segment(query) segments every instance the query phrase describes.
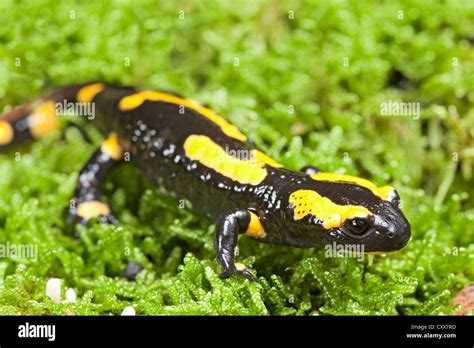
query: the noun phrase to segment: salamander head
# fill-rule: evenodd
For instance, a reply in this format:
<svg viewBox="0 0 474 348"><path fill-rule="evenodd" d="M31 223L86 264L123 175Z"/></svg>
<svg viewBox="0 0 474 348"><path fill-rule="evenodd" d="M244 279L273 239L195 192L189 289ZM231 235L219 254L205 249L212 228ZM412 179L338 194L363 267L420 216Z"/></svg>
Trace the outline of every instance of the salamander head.
<svg viewBox="0 0 474 348"><path fill-rule="evenodd" d="M297 232L292 234L292 242L297 245L300 241L301 246L336 244L362 246L364 252L388 252L401 249L407 244L411 237L411 226L399 207L400 200L397 192L390 186L379 187L367 180L347 175L328 173L318 173L309 176L298 188L294 188L289 197L287 216L291 221L292 230Z"/></svg>

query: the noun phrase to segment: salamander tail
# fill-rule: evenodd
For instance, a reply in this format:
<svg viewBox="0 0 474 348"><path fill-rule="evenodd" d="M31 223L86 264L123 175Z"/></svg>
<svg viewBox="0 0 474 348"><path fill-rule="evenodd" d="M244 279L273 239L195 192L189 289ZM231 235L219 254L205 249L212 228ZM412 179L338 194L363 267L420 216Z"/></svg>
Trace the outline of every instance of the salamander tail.
<svg viewBox="0 0 474 348"><path fill-rule="evenodd" d="M91 82L83 84L73 85L61 88L46 96L25 103L7 112L0 116L0 153L5 151L18 144L31 140L41 139L51 134L59 128L58 103L67 102L76 102L79 93L84 86L90 86Z"/></svg>

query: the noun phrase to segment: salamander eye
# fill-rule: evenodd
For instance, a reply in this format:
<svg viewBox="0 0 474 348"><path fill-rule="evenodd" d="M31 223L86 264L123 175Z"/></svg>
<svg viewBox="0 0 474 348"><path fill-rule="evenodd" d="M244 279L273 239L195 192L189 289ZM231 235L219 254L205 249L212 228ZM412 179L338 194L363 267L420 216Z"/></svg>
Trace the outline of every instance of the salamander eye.
<svg viewBox="0 0 474 348"><path fill-rule="evenodd" d="M346 224L346 228L347 228L349 232L355 235L361 235L365 233L369 227L369 224L367 220L362 219L358 218L356 218L349 220Z"/></svg>

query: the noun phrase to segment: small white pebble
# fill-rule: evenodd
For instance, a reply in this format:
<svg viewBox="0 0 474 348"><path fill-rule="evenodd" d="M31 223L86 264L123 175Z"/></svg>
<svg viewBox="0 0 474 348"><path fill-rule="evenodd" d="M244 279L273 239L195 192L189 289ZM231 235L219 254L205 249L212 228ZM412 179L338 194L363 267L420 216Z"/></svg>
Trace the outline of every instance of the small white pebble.
<svg viewBox="0 0 474 348"><path fill-rule="evenodd" d="M136 315L135 310L132 306L128 306L122 311L121 316L134 316Z"/></svg>
<svg viewBox="0 0 474 348"><path fill-rule="evenodd" d="M75 292L74 289L70 288L66 291L65 297L66 295L66 302L76 302L77 297Z"/></svg>
<svg viewBox="0 0 474 348"><path fill-rule="evenodd" d="M60 303L61 297L61 280L58 278L51 278L47 281L46 288L46 295L52 299L55 303Z"/></svg>

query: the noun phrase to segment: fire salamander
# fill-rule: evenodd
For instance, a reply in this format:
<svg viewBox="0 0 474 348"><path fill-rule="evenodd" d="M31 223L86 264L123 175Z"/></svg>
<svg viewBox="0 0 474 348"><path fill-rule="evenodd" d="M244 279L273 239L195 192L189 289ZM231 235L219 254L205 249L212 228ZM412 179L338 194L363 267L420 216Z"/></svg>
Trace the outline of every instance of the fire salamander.
<svg viewBox="0 0 474 348"><path fill-rule="evenodd" d="M164 92L138 91L131 88L115 87L100 83L90 83L62 88L43 98L23 105L6 113L0 120L0 150L29 139L38 139L48 135L58 127L58 115L54 106L65 101L75 103L93 103L95 108L95 123L106 139L92 155L79 174L69 215L78 223L97 217L104 222L117 223L107 204L101 198L101 188L110 169L122 161L124 154L128 154L131 160L146 178L176 197L189 200L194 211L215 219L215 250L222 269L221 277L226 278L237 273L251 279L256 279L247 266L235 262L235 251L239 235L243 234L266 243L284 244L302 248L335 243L361 246L365 252L386 252L398 250L406 245L411 235L410 225L399 207L399 196L394 188L387 186L379 187L365 179L349 175L324 172L315 167L309 166L297 171L290 170L265 154L237 128L220 115L194 101Z"/></svg>

